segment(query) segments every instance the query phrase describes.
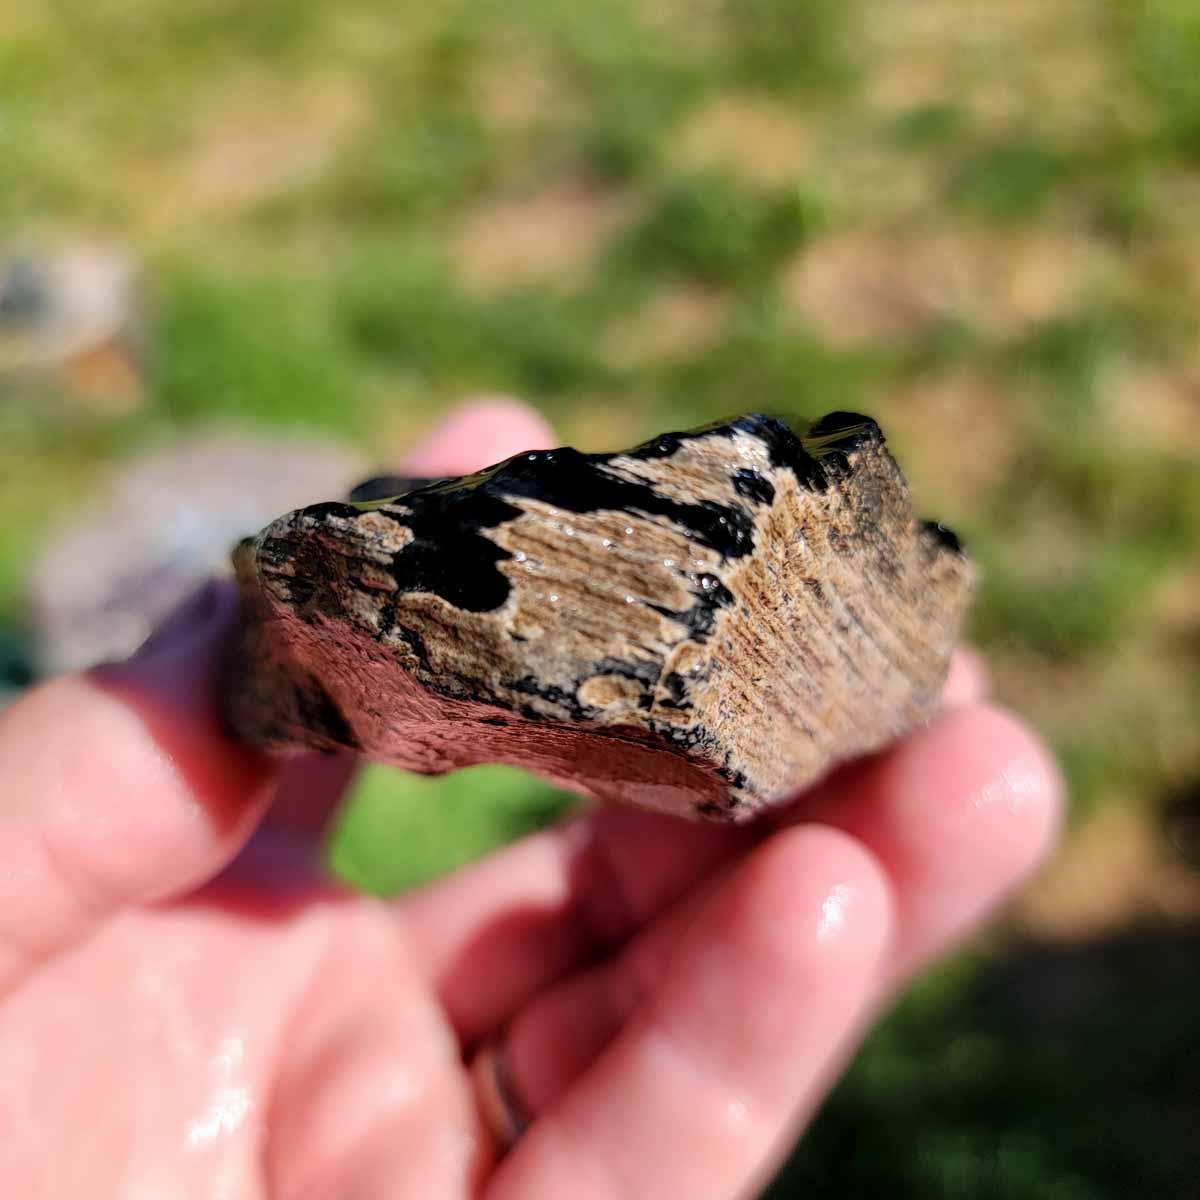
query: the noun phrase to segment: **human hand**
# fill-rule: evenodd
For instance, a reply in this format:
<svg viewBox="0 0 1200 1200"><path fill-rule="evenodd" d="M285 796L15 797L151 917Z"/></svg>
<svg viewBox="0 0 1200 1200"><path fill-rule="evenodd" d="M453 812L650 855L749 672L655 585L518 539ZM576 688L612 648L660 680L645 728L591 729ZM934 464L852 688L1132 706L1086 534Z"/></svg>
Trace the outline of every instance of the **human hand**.
<svg viewBox="0 0 1200 1200"><path fill-rule="evenodd" d="M1012 717L983 702L983 675L968 657L956 662L941 719L884 754L842 771L768 823L750 829L692 825L637 811L596 808L392 902L348 894L321 878L317 848L321 821L348 773L343 760L306 758L282 773L220 733L215 663L233 617L231 596L218 587L191 603L130 663L47 683L0 714L0 1195L38 1197L391 1198L723 1198L752 1194L823 1097L871 1019L909 976L975 927L1046 852L1058 821L1058 774L1037 740ZM494 403L454 415L408 465L415 473L456 473L548 440L548 432L528 411ZM476 1086L498 1062L528 1129L506 1154Z"/></svg>

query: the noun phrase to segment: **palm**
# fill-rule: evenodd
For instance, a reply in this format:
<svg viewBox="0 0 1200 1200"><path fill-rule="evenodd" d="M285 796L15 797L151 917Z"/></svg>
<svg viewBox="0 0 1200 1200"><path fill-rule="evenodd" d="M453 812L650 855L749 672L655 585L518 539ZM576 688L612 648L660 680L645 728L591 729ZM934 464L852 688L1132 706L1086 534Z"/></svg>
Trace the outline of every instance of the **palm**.
<svg viewBox="0 0 1200 1200"><path fill-rule="evenodd" d="M413 968L408 947L386 905L358 898L256 892L232 883L217 883L181 904L129 913L44 970L0 1011L0 1127L23 1132L15 1141L6 1134L5 1192L23 1196L351 1196L355 1171L371 1169L371 1155L394 1154L438 1196L464 1196L482 1145L455 1038L434 998ZM264 1155L263 1129L272 1131Z"/></svg>

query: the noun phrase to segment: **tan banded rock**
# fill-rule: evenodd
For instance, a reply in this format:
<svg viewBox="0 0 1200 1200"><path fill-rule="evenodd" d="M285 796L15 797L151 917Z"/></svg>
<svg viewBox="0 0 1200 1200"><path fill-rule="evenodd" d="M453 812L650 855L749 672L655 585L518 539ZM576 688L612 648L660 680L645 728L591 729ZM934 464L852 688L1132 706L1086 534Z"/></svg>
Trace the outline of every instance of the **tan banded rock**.
<svg viewBox="0 0 1200 1200"><path fill-rule="evenodd" d="M974 570L948 529L914 519L908 488L874 420L835 412L800 437L778 419L752 414L683 433L669 433L621 454L585 454L569 448L529 452L460 480L371 480L348 501L315 504L286 515L240 546L234 557L245 610L245 629L230 683L230 717L241 736L268 749L352 747L370 758L427 774L490 761L522 766L578 792L674 813L740 821L788 797L839 761L878 748L931 717L967 610Z"/></svg>

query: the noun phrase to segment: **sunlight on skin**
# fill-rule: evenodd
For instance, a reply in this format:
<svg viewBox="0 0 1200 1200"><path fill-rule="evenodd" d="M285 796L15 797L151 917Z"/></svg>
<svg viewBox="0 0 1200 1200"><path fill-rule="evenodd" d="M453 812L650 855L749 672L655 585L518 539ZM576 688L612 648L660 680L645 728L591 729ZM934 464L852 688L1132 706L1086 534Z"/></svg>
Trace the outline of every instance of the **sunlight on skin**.
<svg viewBox="0 0 1200 1200"><path fill-rule="evenodd" d="M232 615L222 600L138 660L95 677L48 684L0 717L0 853L19 868L0 877L0 945L9 988L0 1008L0 1192L32 1200L54 1197L405 1198L659 1197L669 1181L699 1200L738 1197L763 1176L837 1074L885 992L980 921L1044 856L1057 823L1058 777L1036 740L1012 717L978 702L983 675L969 670L942 719L889 752L840 773L799 803L775 832L694 826L631 810L596 810L506 848L392 904L337 891L312 873L315 823L262 825L236 871L227 868L264 810L265 765L223 740L214 721L211 670ZM479 1040L506 1029L520 1096L539 1119L498 1165L464 1063ZM464 469L476 418L457 413L435 437L423 470ZM484 422L488 458L519 414L510 407ZM331 793L305 799L323 816L344 776L330 773ZM529 415L520 443L546 428Z"/></svg>
<svg viewBox="0 0 1200 1200"><path fill-rule="evenodd" d="M193 1149L212 1142L220 1135L234 1133L239 1129L252 1106L248 1087L238 1079L237 1069L245 1052L245 1036L239 1033L228 1036L219 1043L212 1062L215 1090L203 1114L188 1123L185 1138L186 1147Z"/></svg>
<svg viewBox="0 0 1200 1200"><path fill-rule="evenodd" d="M828 941L836 938L843 930L847 920L847 909L853 902L855 896L847 884L838 884L821 904L820 917L817 933L818 941Z"/></svg>

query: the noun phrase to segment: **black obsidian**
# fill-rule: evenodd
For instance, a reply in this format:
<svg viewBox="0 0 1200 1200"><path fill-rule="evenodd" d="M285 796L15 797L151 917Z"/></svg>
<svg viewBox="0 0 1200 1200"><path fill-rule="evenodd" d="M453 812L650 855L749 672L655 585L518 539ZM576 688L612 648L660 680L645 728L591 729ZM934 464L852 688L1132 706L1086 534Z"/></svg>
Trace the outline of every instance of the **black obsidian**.
<svg viewBox="0 0 1200 1200"><path fill-rule="evenodd" d="M922 523L925 531L941 546L955 553L962 554L964 550L961 540L954 532L939 522L926 521Z"/></svg>
<svg viewBox="0 0 1200 1200"><path fill-rule="evenodd" d="M394 557L392 572L400 592L432 592L465 611L484 612L500 608L510 593L509 583L495 565L511 556L487 536L485 532L521 515L514 501L535 498L568 513L626 512L667 519L700 544L729 559L752 552L754 521L750 506L772 503L775 487L758 472L747 468L732 475L734 489L749 505L681 501L661 493L650 484L614 472L612 462L619 457L644 460L673 456L688 441L747 433L763 444L773 465L791 470L804 486L824 491L845 466L845 456L867 438L880 438L878 427L870 418L838 412L816 423L803 440L781 419L754 413L687 432L666 433L622 454L586 454L568 447L523 453L465 478L427 481L384 475L356 487L350 503L331 502L309 508L309 516L352 516L369 506L410 529L413 539ZM715 607L726 602L726 597L702 591L687 618L701 633Z"/></svg>
<svg viewBox="0 0 1200 1200"><path fill-rule="evenodd" d="M383 474L363 481L354 487L346 499L353 503L380 501L400 496L439 481L426 478L417 478L394 474Z"/></svg>
<svg viewBox="0 0 1200 1200"><path fill-rule="evenodd" d="M775 495L775 490L772 484L758 472L750 469L740 469L731 476L731 480L736 491L745 498L759 504L769 504L773 502Z"/></svg>

